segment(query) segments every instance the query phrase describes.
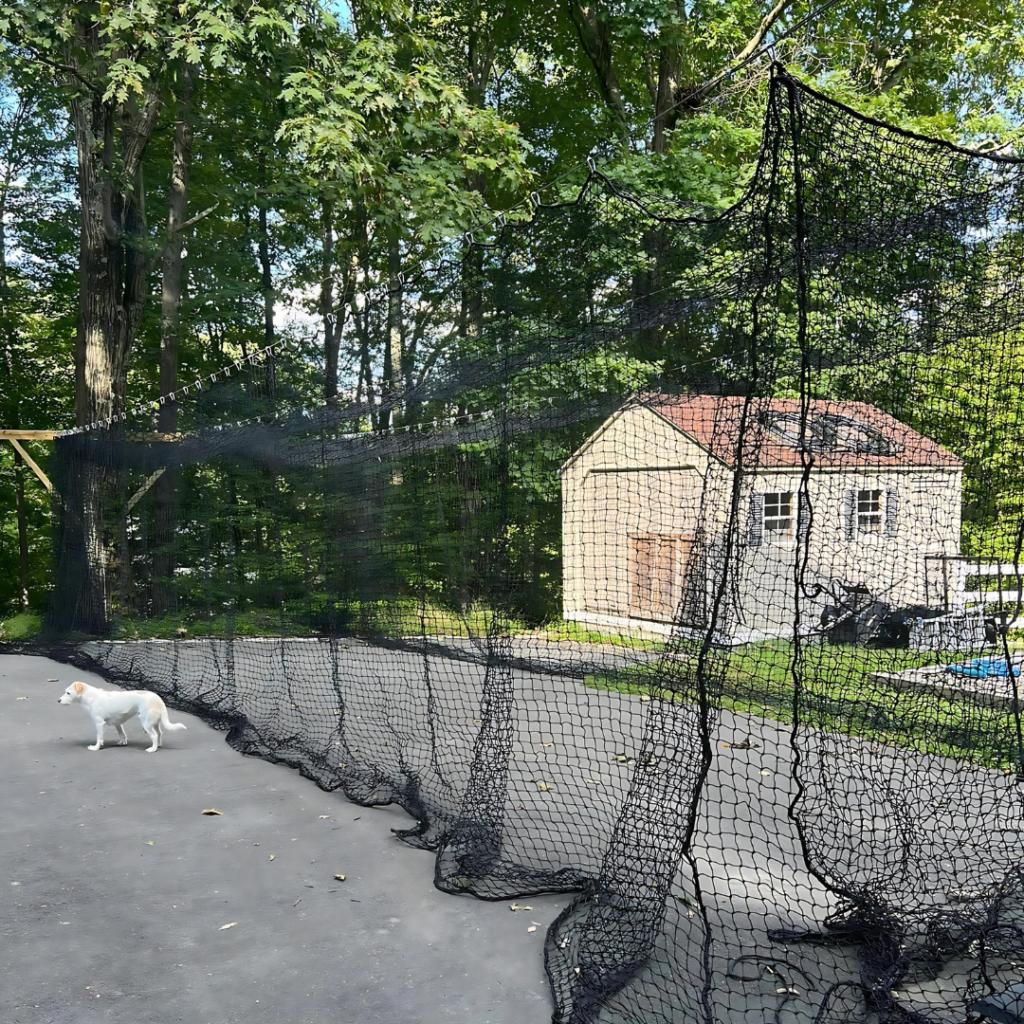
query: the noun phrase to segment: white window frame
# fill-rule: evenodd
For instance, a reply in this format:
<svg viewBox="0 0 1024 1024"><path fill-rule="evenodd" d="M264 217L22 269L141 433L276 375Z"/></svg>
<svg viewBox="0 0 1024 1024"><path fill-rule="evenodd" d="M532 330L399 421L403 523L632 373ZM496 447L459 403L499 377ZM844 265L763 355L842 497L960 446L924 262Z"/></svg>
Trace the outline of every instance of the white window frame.
<svg viewBox="0 0 1024 1024"><path fill-rule="evenodd" d="M781 546L793 544L796 534L795 495L793 491L786 492L767 492L763 494L762 529L763 542L768 545ZM769 510L773 507L780 511L773 515ZM783 507L787 510L785 515L781 514Z"/></svg>
<svg viewBox="0 0 1024 1024"><path fill-rule="evenodd" d="M881 488L865 488L857 487L856 492L856 505L854 513L854 535L861 538L872 537L881 537L885 529L885 490Z"/></svg>

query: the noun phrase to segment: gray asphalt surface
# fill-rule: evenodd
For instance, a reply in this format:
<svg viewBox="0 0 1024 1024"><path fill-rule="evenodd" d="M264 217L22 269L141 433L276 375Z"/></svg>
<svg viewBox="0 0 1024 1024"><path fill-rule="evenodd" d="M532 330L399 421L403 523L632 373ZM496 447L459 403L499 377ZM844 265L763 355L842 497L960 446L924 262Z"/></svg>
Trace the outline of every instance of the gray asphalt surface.
<svg viewBox="0 0 1024 1024"><path fill-rule="evenodd" d="M91 753L92 725L81 709L55 703L68 681L89 675L43 658L0 657L0 758L5 768L3 853L0 1024L112 1021L204 1024L342 1022L545 1024L553 1012L541 956L545 931L569 897L539 897L490 903L445 895L432 888L433 858L392 838L388 829L411 823L401 810L363 808L319 789L290 769L238 755L200 721L172 712L190 726L151 756L138 723L128 723L132 746ZM692 851L712 936L710 1000L718 1022L812 1021L833 983L859 977L854 948L771 942L769 928L819 928L837 900L808 870L789 807L798 796L789 726L722 711L713 742L714 762L702 793ZM1024 828L1024 793L1002 774L810 730L801 739L805 841L819 873L868 887L923 929L931 913L949 910L948 893L995 884L1017 861ZM503 853L513 862L549 871L575 865L596 873L629 789L647 706L636 696L586 688L568 677L517 670L514 740L507 781ZM426 794L439 805L465 791L483 668L430 656L429 675L440 716L431 720L424 698L424 662L414 654L357 644L340 652L336 682L345 701L347 755L393 772L415 764ZM234 644L231 689L216 688L226 654L214 643L92 645L100 662L161 681L173 665L179 684L230 701L287 754L290 743L334 755L337 700L324 644L252 642ZM703 973L693 911L671 899L661 949L642 983L653 1019L687 1022L693 1018L686 990ZM954 1019L971 963L950 963L939 980L907 978L900 995L916 1008ZM693 897L684 866L673 896ZM795 990L780 1006L780 976ZM636 871L644 872L644 850L637 849Z"/></svg>
<svg viewBox="0 0 1024 1024"><path fill-rule="evenodd" d="M445 895L432 887L433 858L396 840L388 829L411 824L401 810L360 808L338 794L324 793L291 769L236 754L218 733L191 716L172 712L189 730L169 734L167 745L152 756L137 720L126 725L131 744L90 753L93 729L82 708L57 704L59 694L74 678L110 687L96 676L38 657L0 656L0 763L3 767L0 906L0 1024L173 1024L370 1024L545 1024L553 1012L541 954L546 927L569 898L537 897L516 902L533 910ZM203 816L206 808L220 809L222 816Z"/></svg>

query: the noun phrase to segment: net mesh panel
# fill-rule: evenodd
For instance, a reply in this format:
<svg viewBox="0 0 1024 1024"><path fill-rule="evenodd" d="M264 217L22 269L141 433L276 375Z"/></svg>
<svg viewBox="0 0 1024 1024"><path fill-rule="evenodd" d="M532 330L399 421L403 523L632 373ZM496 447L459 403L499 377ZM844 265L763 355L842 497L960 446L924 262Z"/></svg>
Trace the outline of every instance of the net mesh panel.
<svg viewBox="0 0 1024 1024"><path fill-rule="evenodd" d="M305 394L311 367L281 357L214 385L182 410L182 435L161 439L145 419L58 441L59 582L49 620L57 654L120 682L148 687L224 728L236 749L279 761L362 804L400 804L411 816L401 839L434 852L436 885L494 900L548 892L577 894L548 931L545 952L558 1021L575 1024L667 1021L964 1022L971 1005L1020 981L1024 946L1022 755L1019 691L1024 349L1022 167L879 126L818 95L774 69L760 160L745 199L723 216L702 217L666 196L637 194L594 173L576 199L477 239L450 262L411 271L383 297L359 303L344 326L344 344L379 376L383 353L402 345L402 374L322 406Z"/></svg>

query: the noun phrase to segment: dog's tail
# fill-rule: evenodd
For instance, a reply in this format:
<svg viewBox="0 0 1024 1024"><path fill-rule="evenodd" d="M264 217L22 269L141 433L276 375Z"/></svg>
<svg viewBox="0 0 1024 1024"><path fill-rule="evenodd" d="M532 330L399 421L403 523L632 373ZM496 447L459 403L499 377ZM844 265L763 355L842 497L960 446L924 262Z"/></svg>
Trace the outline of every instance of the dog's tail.
<svg viewBox="0 0 1024 1024"><path fill-rule="evenodd" d="M161 723L162 729L169 730L184 730L188 727L183 723L170 722L166 708L162 714Z"/></svg>

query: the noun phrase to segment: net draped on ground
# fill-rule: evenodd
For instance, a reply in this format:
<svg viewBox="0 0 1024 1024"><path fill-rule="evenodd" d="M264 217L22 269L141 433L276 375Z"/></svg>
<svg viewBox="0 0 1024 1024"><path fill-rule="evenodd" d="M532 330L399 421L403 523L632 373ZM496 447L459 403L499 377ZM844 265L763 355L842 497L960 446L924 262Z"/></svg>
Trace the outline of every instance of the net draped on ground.
<svg viewBox="0 0 1024 1024"><path fill-rule="evenodd" d="M362 804L399 803L412 817L402 839L435 852L435 884L449 892L502 900L549 892L577 894L547 932L545 953L558 1022L966 1021L971 1005L1020 981L1024 951L1024 747L1017 687L1021 544L1024 533L1023 165L894 131L829 101L774 68L759 163L743 200L724 214L708 217L669 196L627 189L594 172L573 201L539 206L531 219L478 233L449 261L407 270L386 293L359 304L342 328L351 351L395 367L389 387L317 404L309 365L284 355L208 386L181 411L182 434L161 437L145 419L58 439L55 475L59 543L48 649L119 682L148 687L226 729L237 749L279 760ZM988 601L963 596L993 585Z"/></svg>

